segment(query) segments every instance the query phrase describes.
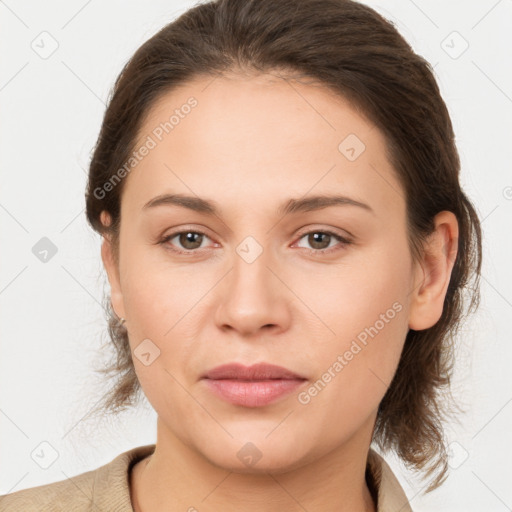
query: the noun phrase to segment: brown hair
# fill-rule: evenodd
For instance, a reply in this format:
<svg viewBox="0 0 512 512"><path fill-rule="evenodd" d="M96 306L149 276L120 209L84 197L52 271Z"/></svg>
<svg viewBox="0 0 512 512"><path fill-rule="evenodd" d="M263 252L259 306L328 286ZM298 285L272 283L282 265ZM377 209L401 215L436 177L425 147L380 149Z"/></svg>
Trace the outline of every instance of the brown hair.
<svg viewBox="0 0 512 512"><path fill-rule="evenodd" d="M449 387L453 366L453 341L465 312L463 292L470 289L468 314L478 307L481 260L481 227L476 211L459 184L460 164L451 121L429 63L416 54L391 23L369 7L350 0L221 0L197 4L161 30L138 49L116 80L90 164L86 201L87 220L95 231L112 239L117 259L121 199L124 179L105 195L97 193L129 159L145 116L158 98L174 88L200 76L218 76L234 72L284 72L290 77L306 76L344 97L379 128L386 138L388 157L396 172L406 196L409 246L415 261L419 259L427 237L434 229L434 216L444 210L454 212L459 224L458 249L440 320L431 328L419 331L409 330L396 374L379 407L373 440L383 450L393 449L408 466L424 472L426 477L438 471L427 492L439 486L447 476L448 460L442 424L448 412ZM110 338L116 350L110 367L101 371L112 374L117 381L100 405L104 410L116 412L131 404L140 387L134 369L126 329L121 326L106 296ZM105 209L113 220L109 227L100 223L100 214ZM467 286L472 274L475 279L474 287Z"/></svg>

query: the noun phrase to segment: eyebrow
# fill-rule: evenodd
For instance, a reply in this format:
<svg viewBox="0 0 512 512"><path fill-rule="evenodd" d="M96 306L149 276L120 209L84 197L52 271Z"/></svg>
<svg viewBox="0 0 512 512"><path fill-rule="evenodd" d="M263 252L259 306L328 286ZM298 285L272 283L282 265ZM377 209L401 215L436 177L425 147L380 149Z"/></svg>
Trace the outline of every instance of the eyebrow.
<svg viewBox="0 0 512 512"><path fill-rule="evenodd" d="M278 208L276 213L281 216L301 212L305 212L318 210L332 206L357 206L375 215L375 211L367 204L345 196L335 195L315 195L296 199L292 198L285 202ZM219 216L220 210L218 203L214 201L204 199L197 197L180 194L162 194L152 199L145 204L142 209L146 210L160 206L166 205L179 206L201 213L215 216Z"/></svg>

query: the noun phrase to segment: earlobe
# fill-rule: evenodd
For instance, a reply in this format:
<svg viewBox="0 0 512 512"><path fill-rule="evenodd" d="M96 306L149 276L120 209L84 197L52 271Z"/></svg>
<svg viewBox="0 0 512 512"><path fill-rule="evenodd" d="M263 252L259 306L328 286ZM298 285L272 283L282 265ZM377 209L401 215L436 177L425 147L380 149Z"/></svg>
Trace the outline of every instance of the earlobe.
<svg viewBox="0 0 512 512"><path fill-rule="evenodd" d="M101 247L101 256L110 286L111 290L111 301L114 311L119 317L126 318L125 314L122 290L121 289L118 264L115 260L111 239L107 236L103 236L103 239ZM101 219L103 223L109 225L107 212L102 212ZM105 218L108 222L103 222Z"/></svg>
<svg viewBox="0 0 512 512"><path fill-rule="evenodd" d="M409 320L409 328L415 330L422 330L427 329L435 325L442 315L444 301L450 280L457 253L458 241L458 223L455 215L448 211L442 211L435 218L435 230L430 236L423 255L422 261L417 263L411 301Z"/></svg>

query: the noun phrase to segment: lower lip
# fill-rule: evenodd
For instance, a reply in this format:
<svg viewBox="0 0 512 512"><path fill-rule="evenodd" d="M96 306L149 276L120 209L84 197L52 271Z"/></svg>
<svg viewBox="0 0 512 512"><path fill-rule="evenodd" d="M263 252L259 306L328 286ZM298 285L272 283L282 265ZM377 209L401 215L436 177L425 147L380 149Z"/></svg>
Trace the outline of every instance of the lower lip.
<svg viewBox="0 0 512 512"><path fill-rule="evenodd" d="M306 380L292 379L278 379L262 381L248 381L224 379L204 379L210 390L225 400L236 405L248 407L257 407L267 405L292 392L303 384Z"/></svg>

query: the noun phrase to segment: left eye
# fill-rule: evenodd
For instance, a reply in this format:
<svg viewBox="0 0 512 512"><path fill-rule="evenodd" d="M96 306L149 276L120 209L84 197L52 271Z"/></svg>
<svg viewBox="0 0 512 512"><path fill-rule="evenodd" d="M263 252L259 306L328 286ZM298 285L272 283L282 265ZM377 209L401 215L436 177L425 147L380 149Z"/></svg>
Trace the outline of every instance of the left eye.
<svg viewBox="0 0 512 512"><path fill-rule="evenodd" d="M330 242L337 240L342 247L351 243L350 241L334 233L327 231L311 231L301 236L300 240L301 240L307 237L307 243L311 245L314 248L312 249L305 248L310 252L322 253L325 252L331 252L332 246L330 248ZM334 243L334 248L336 245ZM338 248L334 249L337 250Z"/></svg>

